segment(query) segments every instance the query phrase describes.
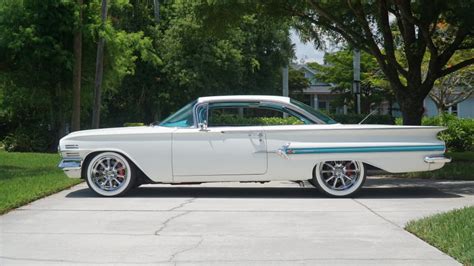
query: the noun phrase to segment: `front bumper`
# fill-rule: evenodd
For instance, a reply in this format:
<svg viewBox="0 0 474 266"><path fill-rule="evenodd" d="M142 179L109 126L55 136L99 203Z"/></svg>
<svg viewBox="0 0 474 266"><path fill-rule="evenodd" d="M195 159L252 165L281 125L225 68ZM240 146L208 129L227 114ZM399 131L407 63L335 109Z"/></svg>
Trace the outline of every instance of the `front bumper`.
<svg viewBox="0 0 474 266"><path fill-rule="evenodd" d="M63 170L68 177L73 178L81 178L81 173L82 159L80 158L66 158L68 159L64 159L59 163L58 167Z"/></svg>
<svg viewBox="0 0 474 266"><path fill-rule="evenodd" d="M447 163L451 162L451 158L446 157L443 155L433 155L431 156L426 156L424 159L425 162L430 164L435 163Z"/></svg>

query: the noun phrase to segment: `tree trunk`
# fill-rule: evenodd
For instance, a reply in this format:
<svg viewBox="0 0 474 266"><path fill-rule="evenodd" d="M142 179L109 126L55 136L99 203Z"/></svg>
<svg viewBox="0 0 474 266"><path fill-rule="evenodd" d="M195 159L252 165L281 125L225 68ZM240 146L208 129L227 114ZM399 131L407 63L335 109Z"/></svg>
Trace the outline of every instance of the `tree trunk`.
<svg viewBox="0 0 474 266"><path fill-rule="evenodd" d="M73 81L73 106L72 110L71 131L76 131L80 130L80 123L81 101L81 80L82 58L82 10L83 0L76 0L79 7L79 24L78 28L74 34L74 58Z"/></svg>
<svg viewBox="0 0 474 266"><path fill-rule="evenodd" d="M437 107L438 111L438 115L442 115L445 111L445 107L441 105L438 105Z"/></svg>
<svg viewBox="0 0 474 266"><path fill-rule="evenodd" d="M102 87L103 71L103 67L104 49L105 41L103 37L100 37L98 44L96 62L96 67L94 89L94 99L92 121L92 128L99 128L100 122L101 97ZM101 10L102 24L104 26L106 22L107 14L107 0L102 0L102 6Z"/></svg>
<svg viewBox="0 0 474 266"><path fill-rule="evenodd" d="M408 96L398 100L400 105L401 110L403 119L403 124L406 125L421 125L422 117L424 113L424 109L423 102L424 98L421 98L412 96Z"/></svg>

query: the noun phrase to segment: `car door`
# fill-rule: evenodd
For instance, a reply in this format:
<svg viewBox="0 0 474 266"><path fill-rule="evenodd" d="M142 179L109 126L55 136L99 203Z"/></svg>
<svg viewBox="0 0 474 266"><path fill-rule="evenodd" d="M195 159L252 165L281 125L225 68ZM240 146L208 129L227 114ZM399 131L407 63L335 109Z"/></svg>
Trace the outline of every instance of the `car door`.
<svg viewBox="0 0 474 266"><path fill-rule="evenodd" d="M209 127L204 130L193 128L179 128L173 134L172 154L173 162L173 175L175 181L187 181L186 176L211 176L234 175L260 175L266 173L267 165L266 140L261 126L249 126L247 127Z"/></svg>

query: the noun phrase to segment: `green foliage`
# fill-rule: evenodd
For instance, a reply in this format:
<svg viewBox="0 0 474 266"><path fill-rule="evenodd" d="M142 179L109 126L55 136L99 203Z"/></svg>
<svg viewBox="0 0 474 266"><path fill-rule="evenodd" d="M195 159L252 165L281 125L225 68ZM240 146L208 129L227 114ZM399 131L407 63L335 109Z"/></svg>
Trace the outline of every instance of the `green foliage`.
<svg viewBox="0 0 474 266"><path fill-rule="evenodd" d="M267 126L272 125L296 125L303 124L302 121L294 117L283 118L279 117L245 117L236 115L228 114L223 114L219 115L210 117L209 124L211 126L244 126L263 125Z"/></svg>
<svg viewBox="0 0 474 266"><path fill-rule="evenodd" d="M420 172L414 172L402 174L402 176L412 178L440 179L449 180L474 180L474 152L473 151L469 152L448 152L447 155L448 157L452 158L452 162L446 164L440 169L434 171Z"/></svg>
<svg viewBox="0 0 474 266"><path fill-rule="evenodd" d="M253 10L258 10L262 16L292 18L296 28L306 41L311 41L317 46L323 46L327 43L345 46L355 47L374 56L399 104L406 124L419 124L423 114L423 101L433 87L434 82L440 77L473 63L472 58L453 66L449 61L456 52L474 49L473 27L474 21L469 14L474 14L474 6L471 1L447 1L443 0L423 1L306 1L291 0L287 1L267 0L261 1L207 1L209 5L204 19L219 27L228 25L232 21L236 21ZM428 71L424 71L422 62L424 58L428 59ZM345 75L350 74L349 70L340 74Z"/></svg>
<svg viewBox="0 0 474 266"><path fill-rule="evenodd" d="M330 117L342 124L357 124L361 121L366 117L366 114L330 114ZM364 120L364 124L383 124L392 125L395 123L394 118L388 115L371 115L365 122Z"/></svg>
<svg viewBox="0 0 474 266"><path fill-rule="evenodd" d="M447 127L447 129L439 134L440 139L446 142L448 149L452 151L470 151L474 149L474 119L467 119L459 118L453 115L445 114L440 116L430 117L423 117L422 121L422 125L433 126L440 126ZM400 125L404 122L399 118L396 120L396 124Z"/></svg>
<svg viewBox="0 0 474 266"><path fill-rule="evenodd" d="M435 215L418 220L409 222L406 227L407 230L446 253L465 265L474 265L474 206L471 206Z"/></svg>
<svg viewBox="0 0 474 266"><path fill-rule="evenodd" d="M452 115L445 115L429 118L423 118L422 123L424 125L438 125L447 127L447 130L440 133L440 138L445 141L449 149L455 151L468 151L473 149L474 139L474 119L462 119Z"/></svg>
<svg viewBox="0 0 474 266"><path fill-rule="evenodd" d="M146 125L144 123L136 122L127 122L129 123L124 123L123 126L126 127L131 127L142 126Z"/></svg>
<svg viewBox="0 0 474 266"><path fill-rule="evenodd" d="M23 1L0 1L0 68L0 91L4 97L0 97L0 127L6 128L9 134L5 141L8 150L28 151L55 150L58 139L65 134L71 111L71 97L73 54L72 47L73 33L78 26L78 6L74 0L57 1L53 0L41 1L27 0ZM120 28L119 24L121 12L132 7L128 1L113 1L110 7L110 16L105 26L101 27L100 12L100 0L86 1L84 6L83 37L82 106L84 115L82 119L88 119L92 101L92 87L95 71L96 42L101 35L106 39L104 81L103 85L105 94L117 91L124 77L135 74L136 60L155 66L161 63L153 44L153 40L142 31L130 32ZM7 126L3 127L4 122Z"/></svg>
<svg viewBox="0 0 474 266"><path fill-rule="evenodd" d="M288 35L288 26L286 22L272 20L259 16L254 11L244 17L240 23L221 29L219 34L210 31L203 21L201 11L209 6L206 1L173 1L165 2L160 5L160 23L156 24L153 14L152 1L135 1L130 9L124 9L120 27L129 30L142 30L145 36L150 38L161 60L161 64L153 65L138 58L135 62L136 67L133 75L126 76L115 92L109 91L105 96L105 125L122 125L124 121L142 121L148 123L162 119L188 102L200 96L226 94L279 94L281 79L281 68L291 51Z"/></svg>
<svg viewBox="0 0 474 266"><path fill-rule="evenodd" d="M281 82L280 75L281 69L289 53L288 25L263 18L254 13L244 16L238 25L225 29L218 35L212 35L202 21L198 11L205 4L198 2L184 2L178 1L172 5L173 15L169 20L169 28L164 30L160 48L164 62L163 73L166 77L163 85L170 88L170 101L166 104L175 104L169 109L175 109L194 98L205 95L234 94L274 94L278 92Z"/></svg>
<svg viewBox="0 0 474 266"><path fill-rule="evenodd" d="M48 149L51 145L49 135L47 128L41 127L36 128L36 130L32 131L27 127L18 127L15 131L7 135L3 140L4 150L11 152L25 152L44 151Z"/></svg>
<svg viewBox="0 0 474 266"><path fill-rule="evenodd" d="M302 93L304 89L308 88L310 85L310 81L304 76L304 72L303 71L290 68L289 71L288 75L289 95L291 97L298 100L302 100L302 96L303 98L304 96Z"/></svg>
<svg viewBox="0 0 474 266"><path fill-rule="evenodd" d="M76 184L80 183L81 179L73 179L67 178L61 170L56 167L59 160L58 154L22 153L10 153L0 150L0 215L8 211L43 197L57 192Z"/></svg>
<svg viewBox="0 0 474 266"><path fill-rule="evenodd" d="M310 63L309 66L318 71L317 75L317 79L324 82L331 83L335 86L332 90L337 96L333 104L340 107L347 105L351 109L355 111L355 105L353 89L353 51L347 49L331 53L326 53L324 57L325 65L320 65L317 63ZM384 100L388 100L393 101L394 97L388 89L389 87L388 82L382 74L375 57L361 50L360 66L361 82L360 86L361 92L361 107L363 113L369 113L371 105L378 105Z"/></svg>

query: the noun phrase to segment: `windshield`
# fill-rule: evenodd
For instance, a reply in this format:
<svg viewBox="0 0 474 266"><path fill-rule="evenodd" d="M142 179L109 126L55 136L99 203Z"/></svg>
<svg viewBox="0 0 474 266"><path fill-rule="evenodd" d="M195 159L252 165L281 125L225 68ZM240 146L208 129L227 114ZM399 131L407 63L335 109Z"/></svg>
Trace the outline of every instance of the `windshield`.
<svg viewBox="0 0 474 266"><path fill-rule="evenodd" d="M193 107L197 101L196 100L188 104L164 120L159 124L159 126L170 127L190 127L194 125L193 114Z"/></svg>
<svg viewBox="0 0 474 266"><path fill-rule="evenodd" d="M326 124L336 124L337 122L328 116L319 111L318 111L311 107L303 103L293 99L290 99L290 103L293 104L298 107L311 114L316 117L320 120L324 122Z"/></svg>

